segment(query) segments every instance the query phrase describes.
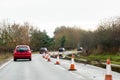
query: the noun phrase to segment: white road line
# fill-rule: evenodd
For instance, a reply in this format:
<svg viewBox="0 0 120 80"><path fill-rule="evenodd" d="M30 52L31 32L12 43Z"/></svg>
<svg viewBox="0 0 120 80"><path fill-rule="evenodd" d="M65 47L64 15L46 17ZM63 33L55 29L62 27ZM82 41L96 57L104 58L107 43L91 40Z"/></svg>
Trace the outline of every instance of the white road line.
<svg viewBox="0 0 120 80"><path fill-rule="evenodd" d="M14 60L12 59L8 61L3 64L2 65L1 67L0 65L0 69L4 68L6 66L11 62Z"/></svg>

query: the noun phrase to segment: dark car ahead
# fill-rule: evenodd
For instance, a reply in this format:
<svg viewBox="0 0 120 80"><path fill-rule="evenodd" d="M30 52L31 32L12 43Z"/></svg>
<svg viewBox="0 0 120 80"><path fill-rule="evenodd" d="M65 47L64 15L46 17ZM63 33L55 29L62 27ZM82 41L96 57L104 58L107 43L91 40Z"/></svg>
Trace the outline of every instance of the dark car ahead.
<svg viewBox="0 0 120 80"><path fill-rule="evenodd" d="M16 61L18 59L29 59L31 62L32 58L32 56L31 58L32 54L30 48L28 45L17 45L14 51L13 57L14 55L14 61Z"/></svg>
<svg viewBox="0 0 120 80"><path fill-rule="evenodd" d="M65 53L65 48L59 48L59 56L62 57L63 57L64 51Z"/></svg>
<svg viewBox="0 0 120 80"><path fill-rule="evenodd" d="M59 48L59 52L65 52L65 48Z"/></svg>
<svg viewBox="0 0 120 80"><path fill-rule="evenodd" d="M47 52L47 48L43 47L45 48L40 48L39 53L42 54L46 52Z"/></svg>
<svg viewBox="0 0 120 80"><path fill-rule="evenodd" d="M77 53L82 53L83 52L83 48L82 47L78 47L80 48L77 48Z"/></svg>

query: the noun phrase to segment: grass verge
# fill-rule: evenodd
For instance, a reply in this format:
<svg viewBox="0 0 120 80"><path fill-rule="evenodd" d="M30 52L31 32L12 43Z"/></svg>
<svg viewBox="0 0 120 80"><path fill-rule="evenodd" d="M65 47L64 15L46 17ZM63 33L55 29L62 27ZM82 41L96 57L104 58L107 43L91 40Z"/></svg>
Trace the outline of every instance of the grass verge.
<svg viewBox="0 0 120 80"><path fill-rule="evenodd" d="M113 55L109 54L111 55L105 54L100 54L98 55L92 54L89 56L85 57L86 59L91 60L99 60L103 62L106 62L107 59L110 58L112 64L116 64L120 65L120 54ZM84 57L83 56L83 58L84 58Z"/></svg>
<svg viewBox="0 0 120 80"><path fill-rule="evenodd" d="M13 54L11 53L3 53L5 54L1 53L0 56L0 61L2 61L9 58L13 56Z"/></svg>

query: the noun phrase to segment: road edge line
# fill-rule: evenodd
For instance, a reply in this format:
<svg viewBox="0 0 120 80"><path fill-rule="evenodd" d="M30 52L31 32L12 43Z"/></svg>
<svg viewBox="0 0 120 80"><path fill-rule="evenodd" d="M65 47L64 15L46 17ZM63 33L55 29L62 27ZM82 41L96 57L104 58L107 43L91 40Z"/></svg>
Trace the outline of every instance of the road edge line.
<svg viewBox="0 0 120 80"><path fill-rule="evenodd" d="M10 59L10 60L4 63L0 66L0 70L6 66L11 62L12 62L12 59Z"/></svg>

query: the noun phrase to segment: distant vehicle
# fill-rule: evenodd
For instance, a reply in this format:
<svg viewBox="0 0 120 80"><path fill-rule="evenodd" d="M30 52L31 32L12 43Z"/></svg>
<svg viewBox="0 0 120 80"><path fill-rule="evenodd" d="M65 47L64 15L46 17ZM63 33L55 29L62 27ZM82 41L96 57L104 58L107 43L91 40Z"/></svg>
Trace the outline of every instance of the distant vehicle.
<svg viewBox="0 0 120 80"><path fill-rule="evenodd" d="M65 48L59 48L59 56L62 57L63 57L64 51L65 53Z"/></svg>
<svg viewBox="0 0 120 80"><path fill-rule="evenodd" d="M29 46L27 45L17 45L14 51L14 55L13 53L14 57L14 61L16 61L18 59L29 59L31 61L32 60L31 55L32 57L32 53Z"/></svg>
<svg viewBox="0 0 120 80"><path fill-rule="evenodd" d="M82 49L84 48L81 47L77 48L78 53L79 52L84 50Z"/></svg>
<svg viewBox="0 0 120 80"><path fill-rule="evenodd" d="M39 53L42 54L46 52L47 50L48 52L47 48L43 47L45 48L40 48Z"/></svg>
<svg viewBox="0 0 120 80"><path fill-rule="evenodd" d="M59 48L59 52L65 52L65 48Z"/></svg>

